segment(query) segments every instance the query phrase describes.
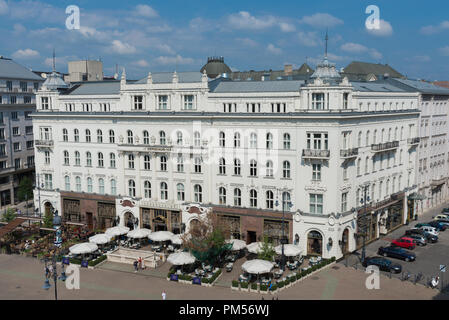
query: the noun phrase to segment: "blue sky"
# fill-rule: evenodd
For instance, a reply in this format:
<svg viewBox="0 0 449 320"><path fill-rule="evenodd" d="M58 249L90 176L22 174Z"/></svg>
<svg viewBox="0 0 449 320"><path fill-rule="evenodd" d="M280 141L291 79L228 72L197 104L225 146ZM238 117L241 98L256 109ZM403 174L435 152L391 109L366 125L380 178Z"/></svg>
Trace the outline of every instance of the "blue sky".
<svg viewBox="0 0 449 320"><path fill-rule="evenodd" d="M244 0L208 1L193 0L117 1L83 0L59 1L22 1L0 0L0 55L7 56L35 70L50 70L53 47L56 51L58 71L67 72L67 61L78 59L103 59L105 75L113 75L116 65L126 68L128 78L138 79L143 77L150 71L186 71L199 70L209 56L217 55L224 56L227 64L234 70L282 69L284 64L288 63L299 66L306 61L313 66L320 60L323 54L325 29L329 28L329 58L340 68L355 60L389 64L408 77L432 80L449 80L449 3L445 1L390 0L386 1L343 0L289 1ZM376 5L380 8L381 29L374 32L366 30L365 23L368 16L365 12L367 5ZM76 5L81 9L80 30L66 30L65 23L67 16L65 10L68 5Z"/></svg>

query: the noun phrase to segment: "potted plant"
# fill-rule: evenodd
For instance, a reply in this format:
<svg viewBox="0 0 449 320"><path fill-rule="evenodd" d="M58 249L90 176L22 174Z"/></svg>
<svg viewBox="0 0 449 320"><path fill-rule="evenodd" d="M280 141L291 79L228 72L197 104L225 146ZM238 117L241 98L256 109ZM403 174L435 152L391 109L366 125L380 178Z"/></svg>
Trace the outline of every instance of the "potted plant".
<svg viewBox="0 0 449 320"><path fill-rule="evenodd" d="M260 287L260 292L263 293L267 293L268 286L264 284L261 284Z"/></svg>
<svg viewBox="0 0 449 320"><path fill-rule="evenodd" d="M248 291L248 283L246 282L241 282L240 285L242 291Z"/></svg>
<svg viewBox="0 0 449 320"><path fill-rule="evenodd" d="M258 291L258 284L256 283L252 283L251 286L250 292L252 292L257 293Z"/></svg>
<svg viewBox="0 0 449 320"><path fill-rule="evenodd" d="M232 282L231 289L236 290L240 289L239 288L239 282L237 280L233 280Z"/></svg>

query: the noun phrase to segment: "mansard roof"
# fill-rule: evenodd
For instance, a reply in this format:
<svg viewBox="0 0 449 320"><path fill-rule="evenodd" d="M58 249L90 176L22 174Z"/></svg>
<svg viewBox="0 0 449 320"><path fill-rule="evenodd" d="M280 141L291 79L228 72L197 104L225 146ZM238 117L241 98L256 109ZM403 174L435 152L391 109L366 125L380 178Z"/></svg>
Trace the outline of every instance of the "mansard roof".
<svg viewBox="0 0 449 320"><path fill-rule="evenodd" d="M10 59L0 57L0 78L7 79L18 79L29 80L44 81L44 79L25 67L17 63Z"/></svg>

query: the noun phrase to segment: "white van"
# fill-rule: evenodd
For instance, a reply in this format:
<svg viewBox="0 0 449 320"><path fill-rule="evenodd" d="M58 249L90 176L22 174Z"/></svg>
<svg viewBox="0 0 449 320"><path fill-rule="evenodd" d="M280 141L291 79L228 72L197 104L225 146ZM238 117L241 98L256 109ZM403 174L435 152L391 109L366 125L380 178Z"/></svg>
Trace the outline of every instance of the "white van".
<svg viewBox="0 0 449 320"><path fill-rule="evenodd" d="M432 235L437 236L438 236L439 233L436 228L429 226L421 226L423 227L419 228L420 229L426 232L427 232Z"/></svg>

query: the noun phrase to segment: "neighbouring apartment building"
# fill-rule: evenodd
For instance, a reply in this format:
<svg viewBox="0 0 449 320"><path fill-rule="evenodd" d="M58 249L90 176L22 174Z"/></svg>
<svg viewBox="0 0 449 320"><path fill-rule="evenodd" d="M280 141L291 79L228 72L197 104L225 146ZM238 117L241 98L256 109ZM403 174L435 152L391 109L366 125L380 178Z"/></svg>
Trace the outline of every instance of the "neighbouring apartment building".
<svg viewBox="0 0 449 320"><path fill-rule="evenodd" d="M79 83L69 87L55 72L43 85L37 96L37 112L33 115L37 172L44 186L35 197L35 205L43 210L57 209L65 223L85 224L92 228L107 228L118 220L119 224L182 233L208 212L215 214L230 228L232 237L242 239L249 243L262 240L265 235L278 245L284 234L288 241L302 246L304 254L339 257L362 246L363 236L369 242L397 228L408 220L415 207L415 200L410 196L419 192L416 183L416 163L419 141L420 92L403 89L384 80L371 81L351 81L340 75L326 57L306 80L235 81L228 77L208 78L206 72L152 73L138 81L128 81L124 71L120 81L104 81Z"/></svg>
<svg viewBox="0 0 449 320"><path fill-rule="evenodd" d="M35 111L36 104L35 99L35 95L44 80L28 69L7 58L0 56L0 199L2 207L8 205L17 203L17 188L22 176L28 176L34 181L34 142L31 113Z"/></svg>

